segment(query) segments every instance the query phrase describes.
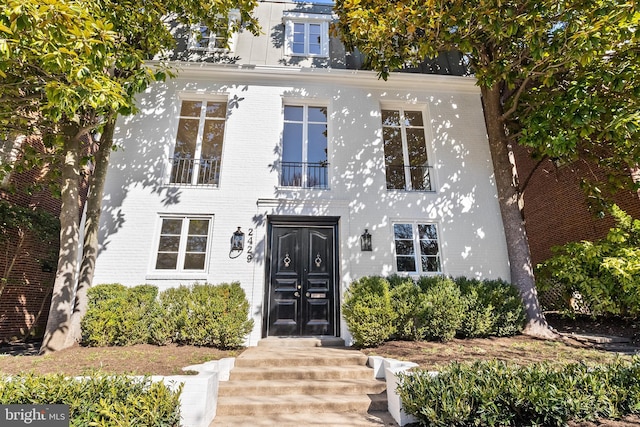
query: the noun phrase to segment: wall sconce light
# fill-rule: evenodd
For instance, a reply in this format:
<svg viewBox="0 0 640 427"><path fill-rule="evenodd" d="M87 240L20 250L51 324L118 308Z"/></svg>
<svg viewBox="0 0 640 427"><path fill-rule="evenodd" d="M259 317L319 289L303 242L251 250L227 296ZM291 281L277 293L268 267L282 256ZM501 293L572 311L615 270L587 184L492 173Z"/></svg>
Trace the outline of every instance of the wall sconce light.
<svg viewBox="0 0 640 427"><path fill-rule="evenodd" d="M372 251L372 244L371 235L366 228L364 232L360 237L361 251Z"/></svg>
<svg viewBox="0 0 640 427"><path fill-rule="evenodd" d="M231 250L232 252L239 251L237 252L242 252L244 248L244 242L245 234L241 231L241 227L238 227L236 231L233 234L231 238Z"/></svg>

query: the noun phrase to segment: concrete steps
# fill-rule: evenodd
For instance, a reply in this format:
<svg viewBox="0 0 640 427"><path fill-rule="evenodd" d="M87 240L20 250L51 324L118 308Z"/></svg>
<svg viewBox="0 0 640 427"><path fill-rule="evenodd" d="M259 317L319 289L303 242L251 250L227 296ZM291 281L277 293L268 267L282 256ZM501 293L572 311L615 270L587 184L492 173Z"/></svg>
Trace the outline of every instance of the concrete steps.
<svg viewBox="0 0 640 427"><path fill-rule="evenodd" d="M362 353L346 348L333 348L320 345L314 339L301 341L295 346L295 340L287 339L284 346L278 347L272 338L268 344L248 349L237 358L228 382L220 382L216 417L210 426L267 426L354 426L395 425L387 412L386 382L373 379L373 371L366 367L367 357Z"/></svg>

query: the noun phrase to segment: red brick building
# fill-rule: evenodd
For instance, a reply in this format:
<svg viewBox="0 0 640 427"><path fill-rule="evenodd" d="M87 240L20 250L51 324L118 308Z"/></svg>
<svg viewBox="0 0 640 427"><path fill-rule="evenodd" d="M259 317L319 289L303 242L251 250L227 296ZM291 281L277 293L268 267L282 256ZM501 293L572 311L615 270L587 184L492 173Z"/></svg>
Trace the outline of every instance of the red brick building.
<svg viewBox="0 0 640 427"><path fill-rule="evenodd" d="M588 208L585 195L579 185L581 176L603 176L596 166L580 163L557 167L552 162L547 160L538 167L531 178L525 191L525 205L524 212L532 259L534 266L552 256L551 247L585 239L591 241L603 238L614 224L613 219L608 215L603 218L596 217ZM636 193L630 191L621 193L615 198L615 202L624 210L634 218L640 218L640 199ZM518 146L515 155L520 178L524 180L536 166L537 162L530 157L527 151Z"/></svg>

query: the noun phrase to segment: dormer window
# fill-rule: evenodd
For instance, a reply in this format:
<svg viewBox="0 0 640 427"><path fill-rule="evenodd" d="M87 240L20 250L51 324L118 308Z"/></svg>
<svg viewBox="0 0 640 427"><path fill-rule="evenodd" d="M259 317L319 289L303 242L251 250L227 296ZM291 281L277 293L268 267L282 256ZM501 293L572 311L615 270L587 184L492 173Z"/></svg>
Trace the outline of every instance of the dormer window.
<svg viewBox="0 0 640 427"><path fill-rule="evenodd" d="M193 27L189 43L189 49L197 51L222 52L233 52L236 40L237 32L233 31L234 24L240 19L240 15L238 11L231 11L228 18L221 16L215 19L215 28L210 28L203 24L199 24Z"/></svg>
<svg viewBox="0 0 640 427"><path fill-rule="evenodd" d="M322 57L327 57L329 54L329 37L328 35L329 23L332 19L332 15L289 12L285 12L283 19L285 26L285 54L291 56Z"/></svg>

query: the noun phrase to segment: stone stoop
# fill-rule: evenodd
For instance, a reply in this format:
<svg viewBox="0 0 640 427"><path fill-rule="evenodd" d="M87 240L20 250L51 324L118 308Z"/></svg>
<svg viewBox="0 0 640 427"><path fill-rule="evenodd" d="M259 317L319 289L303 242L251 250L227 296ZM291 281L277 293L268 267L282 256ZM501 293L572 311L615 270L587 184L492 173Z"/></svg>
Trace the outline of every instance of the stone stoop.
<svg viewBox="0 0 640 427"><path fill-rule="evenodd" d="M374 379L372 368L366 367L367 356L358 351L343 347L324 347L309 339L297 341L290 339L283 340L285 345L278 346L275 339L262 340L259 345L245 350L236 360L228 382L219 382L217 413L210 427L227 426L396 426L387 411L386 382Z"/></svg>

